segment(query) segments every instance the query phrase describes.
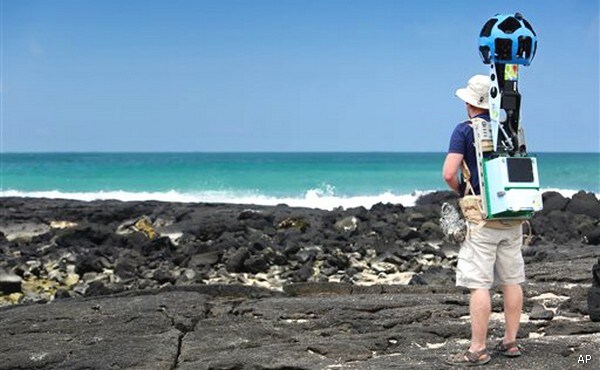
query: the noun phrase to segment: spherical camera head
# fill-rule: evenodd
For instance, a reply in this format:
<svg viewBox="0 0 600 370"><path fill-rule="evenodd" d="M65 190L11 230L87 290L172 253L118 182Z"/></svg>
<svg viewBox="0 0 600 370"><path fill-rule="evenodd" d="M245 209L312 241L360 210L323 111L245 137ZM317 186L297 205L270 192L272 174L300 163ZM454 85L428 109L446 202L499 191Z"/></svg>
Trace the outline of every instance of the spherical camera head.
<svg viewBox="0 0 600 370"><path fill-rule="evenodd" d="M479 51L483 61L486 64L495 63L529 65L535 56L537 49L537 36L530 23L525 19L521 13L515 13L514 15L508 14L498 14L492 17L486 22L481 31L479 37Z"/></svg>

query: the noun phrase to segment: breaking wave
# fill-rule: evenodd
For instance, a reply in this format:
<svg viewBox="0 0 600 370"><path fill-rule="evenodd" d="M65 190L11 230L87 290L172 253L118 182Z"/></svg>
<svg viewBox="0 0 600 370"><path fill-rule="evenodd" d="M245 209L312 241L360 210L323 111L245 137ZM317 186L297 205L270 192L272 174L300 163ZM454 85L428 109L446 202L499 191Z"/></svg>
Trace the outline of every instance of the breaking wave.
<svg viewBox="0 0 600 370"><path fill-rule="evenodd" d="M405 206L413 206L420 196L433 192L435 190L418 190L405 194L396 194L390 191L383 192L375 195L368 195L346 196L336 194L333 186L326 186L322 188L309 189L301 196L271 196L252 191L213 191L181 192L174 190L163 192L135 192L119 190L113 191L83 192L67 192L55 190L47 191L30 191L8 190L0 191L0 197L24 197L79 200L83 201L106 200L135 201L145 201L149 200L171 202L225 203L234 204L274 205L283 204L294 207L301 207L331 210L338 207L349 208L362 206L368 209L379 202L384 203L401 204ZM556 191L567 197L571 197L578 190L564 189L542 189L546 191Z"/></svg>
<svg viewBox="0 0 600 370"><path fill-rule="evenodd" d="M340 196L330 190L317 188L306 191L303 196L271 196L250 191L215 191L181 192L173 190L162 192L134 192L118 190L114 191L84 192L65 192L56 190L48 191L29 191L7 190L0 192L1 197L29 197L36 198L69 199L85 201L104 200L137 201L156 200L154 201L177 202L223 203L236 204L273 205L284 204L295 207L315 208L329 210L339 207L348 208L363 206L368 208L380 202L385 203L402 204L406 206L412 206L418 197L431 191L418 191L408 194L395 194L391 192L385 192L376 195Z"/></svg>

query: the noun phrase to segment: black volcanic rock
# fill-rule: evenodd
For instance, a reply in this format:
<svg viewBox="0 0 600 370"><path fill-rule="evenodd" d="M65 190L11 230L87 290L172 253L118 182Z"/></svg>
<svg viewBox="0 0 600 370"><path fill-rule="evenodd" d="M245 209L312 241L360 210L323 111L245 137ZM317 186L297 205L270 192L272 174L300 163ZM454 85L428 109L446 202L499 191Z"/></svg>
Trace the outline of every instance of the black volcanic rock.
<svg viewBox="0 0 600 370"><path fill-rule="evenodd" d="M171 284L175 283L176 279L172 274L171 272L161 268L156 270L153 275L153 279L157 281L160 284L171 283Z"/></svg>
<svg viewBox="0 0 600 370"><path fill-rule="evenodd" d="M451 191L438 191L430 193L421 196L417 199L416 204L420 206L425 205L430 205L441 206L445 202L457 204L459 197L455 192Z"/></svg>
<svg viewBox="0 0 600 370"><path fill-rule="evenodd" d="M402 240L407 241L414 239L420 238L420 234L418 231L411 227L403 224L399 224L397 230L397 234L398 238Z"/></svg>
<svg viewBox="0 0 600 370"><path fill-rule="evenodd" d="M574 215L568 212L553 210L547 214L534 217L531 221L532 226L535 234L539 234L544 235L544 238L549 241L559 243L565 243L572 239L579 239L579 236L576 230L570 227L572 220L573 222Z"/></svg>
<svg viewBox="0 0 600 370"><path fill-rule="evenodd" d="M146 243L148 239L146 235L141 232L132 232L134 233L127 234L119 237L118 239L121 245L126 248L138 248L142 245ZM117 237L116 236L112 236L109 240Z"/></svg>
<svg viewBox="0 0 600 370"><path fill-rule="evenodd" d="M296 243L288 243L284 249L283 252L286 256L288 256L296 254L300 249L300 245Z"/></svg>
<svg viewBox="0 0 600 370"><path fill-rule="evenodd" d="M245 261L249 258L250 254L248 248L242 247L234 252L226 261L226 267L227 271L234 272L240 272L243 270Z"/></svg>
<svg viewBox="0 0 600 370"><path fill-rule="evenodd" d="M444 236L441 227L433 221L425 221L418 230L421 236L425 240L441 240Z"/></svg>
<svg viewBox="0 0 600 370"><path fill-rule="evenodd" d="M189 218L185 223L189 226L183 231L187 231L201 240L213 240L218 238L225 232L235 233L241 231L243 231L245 226L238 220L236 215L230 210L222 210L214 212L210 212L210 209L203 210L203 209L192 213L187 216Z"/></svg>
<svg viewBox="0 0 600 370"><path fill-rule="evenodd" d="M554 316L554 315L553 311L545 309L542 305L538 304L537 304L533 306L529 315L529 319L532 320L552 320Z"/></svg>
<svg viewBox="0 0 600 370"><path fill-rule="evenodd" d="M112 267L107 258L103 256L98 253L92 253L90 254L86 254L77 259L76 265L76 272L81 275L82 275L88 272L102 272L104 268Z"/></svg>
<svg viewBox="0 0 600 370"><path fill-rule="evenodd" d="M305 264L299 269L292 274L291 279L292 281L297 282L305 282L312 276L313 270L312 265L312 261L311 263L310 261Z"/></svg>
<svg viewBox="0 0 600 370"><path fill-rule="evenodd" d="M581 214L586 215L592 217L596 219L600 219L600 201L596 198L595 194L587 192L582 191L575 193L566 207L566 210L571 212L575 214Z"/></svg>
<svg viewBox="0 0 600 370"><path fill-rule="evenodd" d="M409 282L409 285L426 285L449 286L453 286L455 281L455 271L440 266L436 266L427 269L427 270L413 276Z"/></svg>
<svg viewBox="0 0 600 370"><path fill-rule="evenodd" d="M244 270L253 273L266 272L269 268L269 264L267 260L261 255L253 255L244 261Z"/></svg>
<svg viewBox="0 0 600 370"><path fill-rule="evenodd" d="M349 208L346 212L347 215L355 216L361 221L368 221L370 218L370 214L374 213L373 207L378 205L382 205L384 209L392 210L396 210L396 212L403 212L404 208L401 204L396 205L388 208L388 206L381 203L378 203L371 208L371 210L367 210L365 207L361 206L353 208Z"/></svg>
<svg viewBox="0 0 600 370"><path fill-rule="evenodd" d="M446 368L441 362L448 355L464 350L464 340L469 334L469 321L461 318L468 314L468 296L457 290L425 286L381 286L359 287L348 284L305 283L286 285L281 294L239 285L196 286L184 291L160 291L143 294L60 300L44 305L23 305L0 311L0 368L12 369L55 368L82 369L133 368L155 370L176 368L187 369L266 369L311 370L344 367L355 370ZM593 361L600 353L597 336L600 323L554 321L523 323L518 339L527 350L527 354L518 358L495 356L486 369L574 369L580 354L589 354ZM496 336L504 328L491 321L489 330ZM546 332L543 338L528 337L529 332ZM494 299L494 308L500 302Z"/></svg>
<svg viewBox="0 0 600 370"><path fill-rule="evenodd" d="M21 277L13 273L10 273L0 269L0 292L7 295L13 293L17 292L21 292L21 285L22 281Z"/></svg>
<svg viewBox="0 0 600 370"><path fill-rule="evenodd" d="M585 232L583 236L586 243L594 245L600 245L600 225L596 225L595 227Z"/></svg>
<svg viewBox="0 0 600 370"><path fill-rule="evenodd" d="M155 252L161 252L165 253L175 249L173 244L170 238L166 237L159 237L148 241L141 247L144 254L147 255L153 254Z"/></svg>
<svg viewBox="0 0 600 370"><path fill-rule="evenodd" d="M115 274L121 278L122 279L132 279L136 277L136 266L129 260L124 260L118 262L115 267Z"/></svg>
<svg viewBox="0 0 600 370"><path fill-rule="evenodd" d="M566 207L569 202L569 199L564 197L558 192L551 191L549 192L545 192L542 194L543 206L543 213L547 213L554 210L563 211Z"/></svg>
<svg viewBox="0 0 600 370"><path fill-rule="evenodd" d="M272 228L274 221L274 217L272 213L261 211L248 209L241 212L238 216L238 220L244 225L255 229L266 230Z"/></svg>
<svg viewBox="0 0 600 370"><path fill-rule="evenodd" d="M13 271L20 275L61 284L69 273L78 273L80 281L76 287L61 286L56 289L69 289L69 296L83 295L85 286L96 281L107 289L93 288L94 294L121 289L151 289L164 284L183 285L240 279L227 272L268 273L265 278L270 281L323 281L330 277L334 281L352 282L356 279L386 279L372 268L372 262L382 262L394 264L398 272L418 272L413 283L453 285L444 273L451 272L456 263L458 246L445 243L438 247L441 236L438 223L440 202L456 199L451 192L430 193L420 199L414 207L380 203L369 209L362 207L329 211L280 205L275 207L250 205L104 201L84 202L64 200L0 198L0 226L25 223L50 225L54 221L69 221L78 225L64 228L49 228L44 234L29 240L0 240L0 268ZM579 274L572 276L560 265L545 268L546 264L591 255L596 251L591 243L598 243L598 220L585 213L562 210L566 198L557 193L544 193L549 212L536 214L531 221L536 245L525 250L525 258L534 280L547 281L582 282L585 278ZM145 216L156 229L156 237L132 230L117 232L120 225ZM585 193L581 193L576 198L583 202L597 202ZM551 201L561 205L550 206Z"/></svg>
<svg viewBox="0 0 600 370"><path fill-rule="evenodd" d="M112 229L101 224L95 224L91 225L83 225L73 229L67 229L58 233L55 243L62 247L80 247L88 245L97 245L101 244L110 237L113 233Z"/></svg>
<svg viewBox="0 0 600 370"><path fill-rule="evenodd" d="M122 291L123 289L119 287L110 287L100 281L95 281L91 283L85 292L85 296L100 296L113 294Z"/></svg>
<svg viewBox="0 0 600 370"><path fill-rule="evenodd" d="M93 202L41 199L0 198L0 228L23 223L46 224L65 220L77 223L77 227L53 228L36 238L9 241L0 237L0 268L23 277L22 294L0 295L0 323L0 368L148 368L321 369L343 365L353 369L375 369L436 367L439 360L464 347L462 340L468 336L468 291L453 287L458 245L436 239L439 203L454 197L448 193L420 201L416 207L387 204L329 211L315 209L223 204L97 201ZM560 353L590 353L598 357L600 323L580 319L589 314L592 320L600 320L600 267L596 266L598 247L581 241L593 241L599 220L577 209L564 211L565 198L554 195L545 198L549 211L536 214L531 221L537 243L524 249L528 282L524 285L526 313L540 301L531 299L547 292L561 297L560 302L545 298L544 305L561 314L560 320L532 320L523 324L518 337L528 349L527 355L513 360L495 356L489 368L572 368L574 358ZM119 224L146 216L159 234L153 239L140 232L116 233ZM388 283L395 273L415 272L409 286ZM490 336L502 336L503 323L490 321ZM501 301L497 294L492 295L493 312L501 311ZM271 290L236 284L271 284ZM17 298L21 303L52 302L44 305L13 304ZM546 334L542 339L528 335L533 332ZM51 293L34 291L32 286Z"/></svg>
<svg viewBox="0 0 600 370"><path fill-rule="evenodd" d="M415 213L410 213L407 220L409 225L414 227L418 227L427 220L427 218L423 213L417 212L413 212Z"/></svg>
<svg viewBox="0 0 600 370"><path fill-rule="evenodd" d="M592 281L593 285L600 288L600 258L599 258L597 263L592 267L592 276L593 280Z"/></svg>
<svg viewBox="0 0 600 370"><path fill-rule="evenodd" d="M243 241L239 240L234 233L229 232L225 232L219 236L216 241L210 244L208 248L209 251L222 251L230 249L237 249L243 245Z"/></svg>
<svg viewBox="0 0 600 370"><path fill-rule="evenodd" d="M220 260L221 256L221 251L210 251L212 252L201 253L191 256L188 262L188 267L193 268L198 268L204 266L208 266L216 264Z"/></svg>
<svg viewBox="0 0 600 370"><path fill-rule="evenodd" d="M364 220L368 219L367 214L369 213L381 217L381 215L392 213L404 213L405 207L401 204L383 203L379 202L371 207L368 211L363 207L356 209L360 211L355 213L356 216Z"/></svg>
<svg viewBox="0 0 600 370"><path fill-rule="evenodd" d="M596 286L592 286L589 291L588 296L588 311L590 319L595 322L600 322L600 287Z"/></svg>
<svg viewBox="0 0 600 370"><path fill-rule="evenodd" d="M600 322L600 257L596 264L592 268L592 287L589 289L587 303L588 301L588 313L592 321Z"/></svg>
<svg viewBox="0 0 600 370"><path fill-rule="evenodd" d="M327 255L326 259L329 265L338 269L344 269L348 267L349 266L349 262L348 258L344 255L340 254L336 255Z"/></svg>

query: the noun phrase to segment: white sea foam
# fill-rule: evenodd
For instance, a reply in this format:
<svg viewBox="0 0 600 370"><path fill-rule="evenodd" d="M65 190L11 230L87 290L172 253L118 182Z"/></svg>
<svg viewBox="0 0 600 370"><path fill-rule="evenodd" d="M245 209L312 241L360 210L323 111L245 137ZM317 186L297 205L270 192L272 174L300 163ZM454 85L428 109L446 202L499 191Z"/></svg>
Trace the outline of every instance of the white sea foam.
<svg viewBox="0 0 600 370"><path fill-rule="evenodd" d="M215 191L181 192L173 190L162 192L103 191L95 192L65 192L56 190L48 191L30 191L8 190L0 191L0 197L23 197L80 200L84 201L103 200L113 199L123 201L141 201L152 200L170 202L192 202L215 203L244 204L269 205L285 204L295 207L303 207L330 210L338 207L349 208L361 206L369 208L378 203L401 204L405 206L413 206L418 198L422 195L430 193L435 190L416 190L407 194L398 194L388 191L375 195L343 196L336 194L334 186L326 185L321 188L309 189L303 196L295 197L280 197L270 196L251 191ZM571 197L578 190L564 189L543 189L543 191L556 191L567 197ZM600 198L600 194L595 195Z"/></svg>
<svg viewBox="0 0 600 370"><path fill-rule="evenodd" d="M418 191L408 194L395 194L389 191L376 195L348 196L337 196L331 187L324 189L311 189L305 192L304 196L296 197L275 197L249 191L220 191L180 192L173 190L162 192L140 192L118 191L83 192L41 191L27 191L10 190L0 191L0 197L29 197L36 198L69 199L86 201L114 199L124 201L141 201L150 200L174 202L196 202L242 204L270 205L285 204L295 207L304 207L330 210L339 207L348 208L362 206L368 208L380 202L384 203L401 204L405 206L413 206L418 197L431 191Z"/></svg>

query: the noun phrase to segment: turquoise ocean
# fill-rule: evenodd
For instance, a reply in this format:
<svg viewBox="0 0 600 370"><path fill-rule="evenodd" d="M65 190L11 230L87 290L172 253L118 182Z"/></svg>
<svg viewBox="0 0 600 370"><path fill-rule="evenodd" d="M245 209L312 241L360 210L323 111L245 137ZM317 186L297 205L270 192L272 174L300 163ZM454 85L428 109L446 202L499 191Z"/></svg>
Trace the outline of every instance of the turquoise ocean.
<svg viewBox="0 0 600 370"><path fill-rule="evenodd" d="M379 201L412 205L419 195L432 191L447 189L440 175L445 153L328 153L1 153L0 158L0 196L13 196L64 198L86 200L105 199L235 203L272 205L283 203L293 206L329 209L337 207L371 206ZM537 153L541 186L545 190L556 190L568 197L580 189L600 195L600 153Z"/></svg>

